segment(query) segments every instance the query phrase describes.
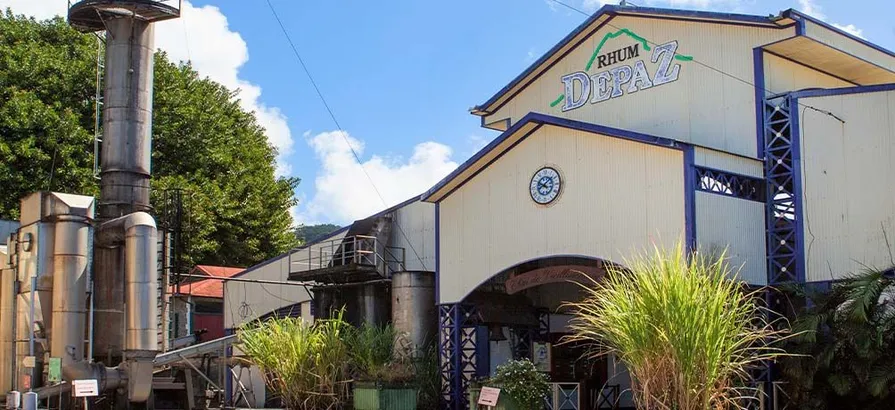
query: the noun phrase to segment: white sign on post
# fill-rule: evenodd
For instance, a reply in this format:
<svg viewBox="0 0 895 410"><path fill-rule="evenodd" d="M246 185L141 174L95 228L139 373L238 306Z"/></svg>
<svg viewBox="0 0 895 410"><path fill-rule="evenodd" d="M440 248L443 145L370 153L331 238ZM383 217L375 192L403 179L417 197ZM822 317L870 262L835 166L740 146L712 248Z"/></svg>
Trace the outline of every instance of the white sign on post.
<svg viewBox="0 0 895 410"><path fill-rule="evenodd" d="M93 397L98 396L99 392L97 380L93 379L86 380L73 380L73 393L74 397Z"/></svg>
<svg viewBox="0 0 895 410"><path fill-rule="evenodd" d="M497 404L500 392L500 389L496 388L488 387L482 387L480 393L479 398L477 404L486 406L490 407L498 405Z"/></svg>

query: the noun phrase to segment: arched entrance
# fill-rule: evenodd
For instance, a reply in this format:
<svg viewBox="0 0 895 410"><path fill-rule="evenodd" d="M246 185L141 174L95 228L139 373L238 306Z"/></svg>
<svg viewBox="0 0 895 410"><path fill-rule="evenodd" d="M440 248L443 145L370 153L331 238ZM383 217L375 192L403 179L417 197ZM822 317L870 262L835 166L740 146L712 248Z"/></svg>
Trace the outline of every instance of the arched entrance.
<svg viewBox="0 0 895 410"><path fill-rule="evenodd" d="M602 259L577 255L557 255L523 262L499 272L473 289L458 303L439 306L439 333L443 398L450 409L468 409L468 386L471 381L493 375L496 367L512 359L528 358L551 377L554 392L549 402L552 409L585 409L614 408L620 393L629 384L627 374L610 359L587 359L585 347L559 342L569 332L570 310L565 303L583 300L584 291L579 284L601 280L611 262Z"/></svg>

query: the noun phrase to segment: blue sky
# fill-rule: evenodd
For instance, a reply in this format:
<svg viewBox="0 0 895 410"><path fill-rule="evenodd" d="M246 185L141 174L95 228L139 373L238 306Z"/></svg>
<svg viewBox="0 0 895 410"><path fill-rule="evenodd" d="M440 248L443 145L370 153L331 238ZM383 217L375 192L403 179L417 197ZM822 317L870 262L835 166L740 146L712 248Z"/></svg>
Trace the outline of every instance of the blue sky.
<svg viewBox="0 0 895 410"><path fill-rule="evenodd" d="M243 88L245 108L259 111L261 122L269 128L273 143L281 148L280 172L303 178L296 194L302 202L294 212L300 223L332 222L344 224L424 191L497 134L479 127L479 118L468 114L468 108L486 100L586 18L549 0L457 0L449 2L409 1L271 1L347 136L341 136L291 51L265 0L192 0L185 5L184 18L158 27L157 44L175 58L192 60L199 72L229 86ZM881 10L893 11L887 0L854 2L813 0L770 1L752 0L696 0L640 1L636 5L726 11L765 15L792 7L855 31L867 39L889 49L895 49L895 24ZM44 17L64 11L64 0L0 0L0 7L12 7L14 11ZM351 155L346 138L360 153L365 169L372 177L385 205ZM563 0L578 8L591 12L601 5L598 0Z"/></svg>

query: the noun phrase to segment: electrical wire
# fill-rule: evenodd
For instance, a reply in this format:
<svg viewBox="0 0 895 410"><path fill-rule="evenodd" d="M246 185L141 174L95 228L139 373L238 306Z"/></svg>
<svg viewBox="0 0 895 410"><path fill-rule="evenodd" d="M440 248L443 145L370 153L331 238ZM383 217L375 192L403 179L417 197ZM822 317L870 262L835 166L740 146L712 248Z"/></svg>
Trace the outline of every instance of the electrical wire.
<svg viewBox="0 0 895 410"><path fill-rule="evenodd" d="M387 209L389 206L370 175L365 168L359 155L354 148L332 110L297 49L270 0L265 0L298 61L333 122L352 153L354 158L369 181L371 186ZM423 270L429 270L403 229L396 219L392 222L399 230L404 240L411 249L423 268Z"/></svg>
<svg viewBox="0 0 895 410"><path fill-rule="evenodd" d="M766 94L774 95L778 94L769 89L727 72L697 60L696 58L691 56L690 62L695 63L710 70L731 78L743 83ZM588 17L590 17L592 14L570 5L560 0L549 0ZM811 108L812 109L824 113L844 122L842 119L827 111L821 110L798 101L799 106ZM623 29L614 25L607 21L604 24L617 30ZM646 39L643 40L654 47L660 45ZM680 55L676 51L675 55Z"/></svg>

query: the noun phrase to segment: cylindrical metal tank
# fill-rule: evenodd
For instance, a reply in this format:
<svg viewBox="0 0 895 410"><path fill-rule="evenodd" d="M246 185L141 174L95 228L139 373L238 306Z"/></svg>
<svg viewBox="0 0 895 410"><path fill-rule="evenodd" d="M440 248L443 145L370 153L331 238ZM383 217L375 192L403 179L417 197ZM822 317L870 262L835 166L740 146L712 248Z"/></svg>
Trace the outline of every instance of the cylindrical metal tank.
<svg viewBox="0 0 895 410"><path fill-rule="evenodd" d="M125 350L129 352L146 352L154 356L158 350L158 324L157 320L158 308L157 234L155 223L151 216L145 213L137 213L128 216L126 224L125 266L127 305L127 322Z"/></svg>
<svg viewBox="0 0 895 410"><path fill-rule="evenodd" d="M60 358L62 366L67 366L84 360L87 301L88 258L91 229L88 218L64 215L58 217L55 225L54 264L53 287L52 328L50 344L51 357Z"/></svg>
<svg viewBox="0 0 895 410"><path fill-rule="evenodd" d="M16 244L14 240L9 242L6 254L0 252L0 289L0 391L7 392L13 389L13 379L14 365L13 361L14 351L14 333L15 297L15 272L13 266L9 264L10 258L14 257Z"/></svg>
<svg viewBox="0 0 895 410"><path fill-rule="evenodd" d="M418 351L434 342L437 320L435 301L435 278L433 272L399 272L392 275L392 323L397 331L403 333L412 349Z"/></svg>

